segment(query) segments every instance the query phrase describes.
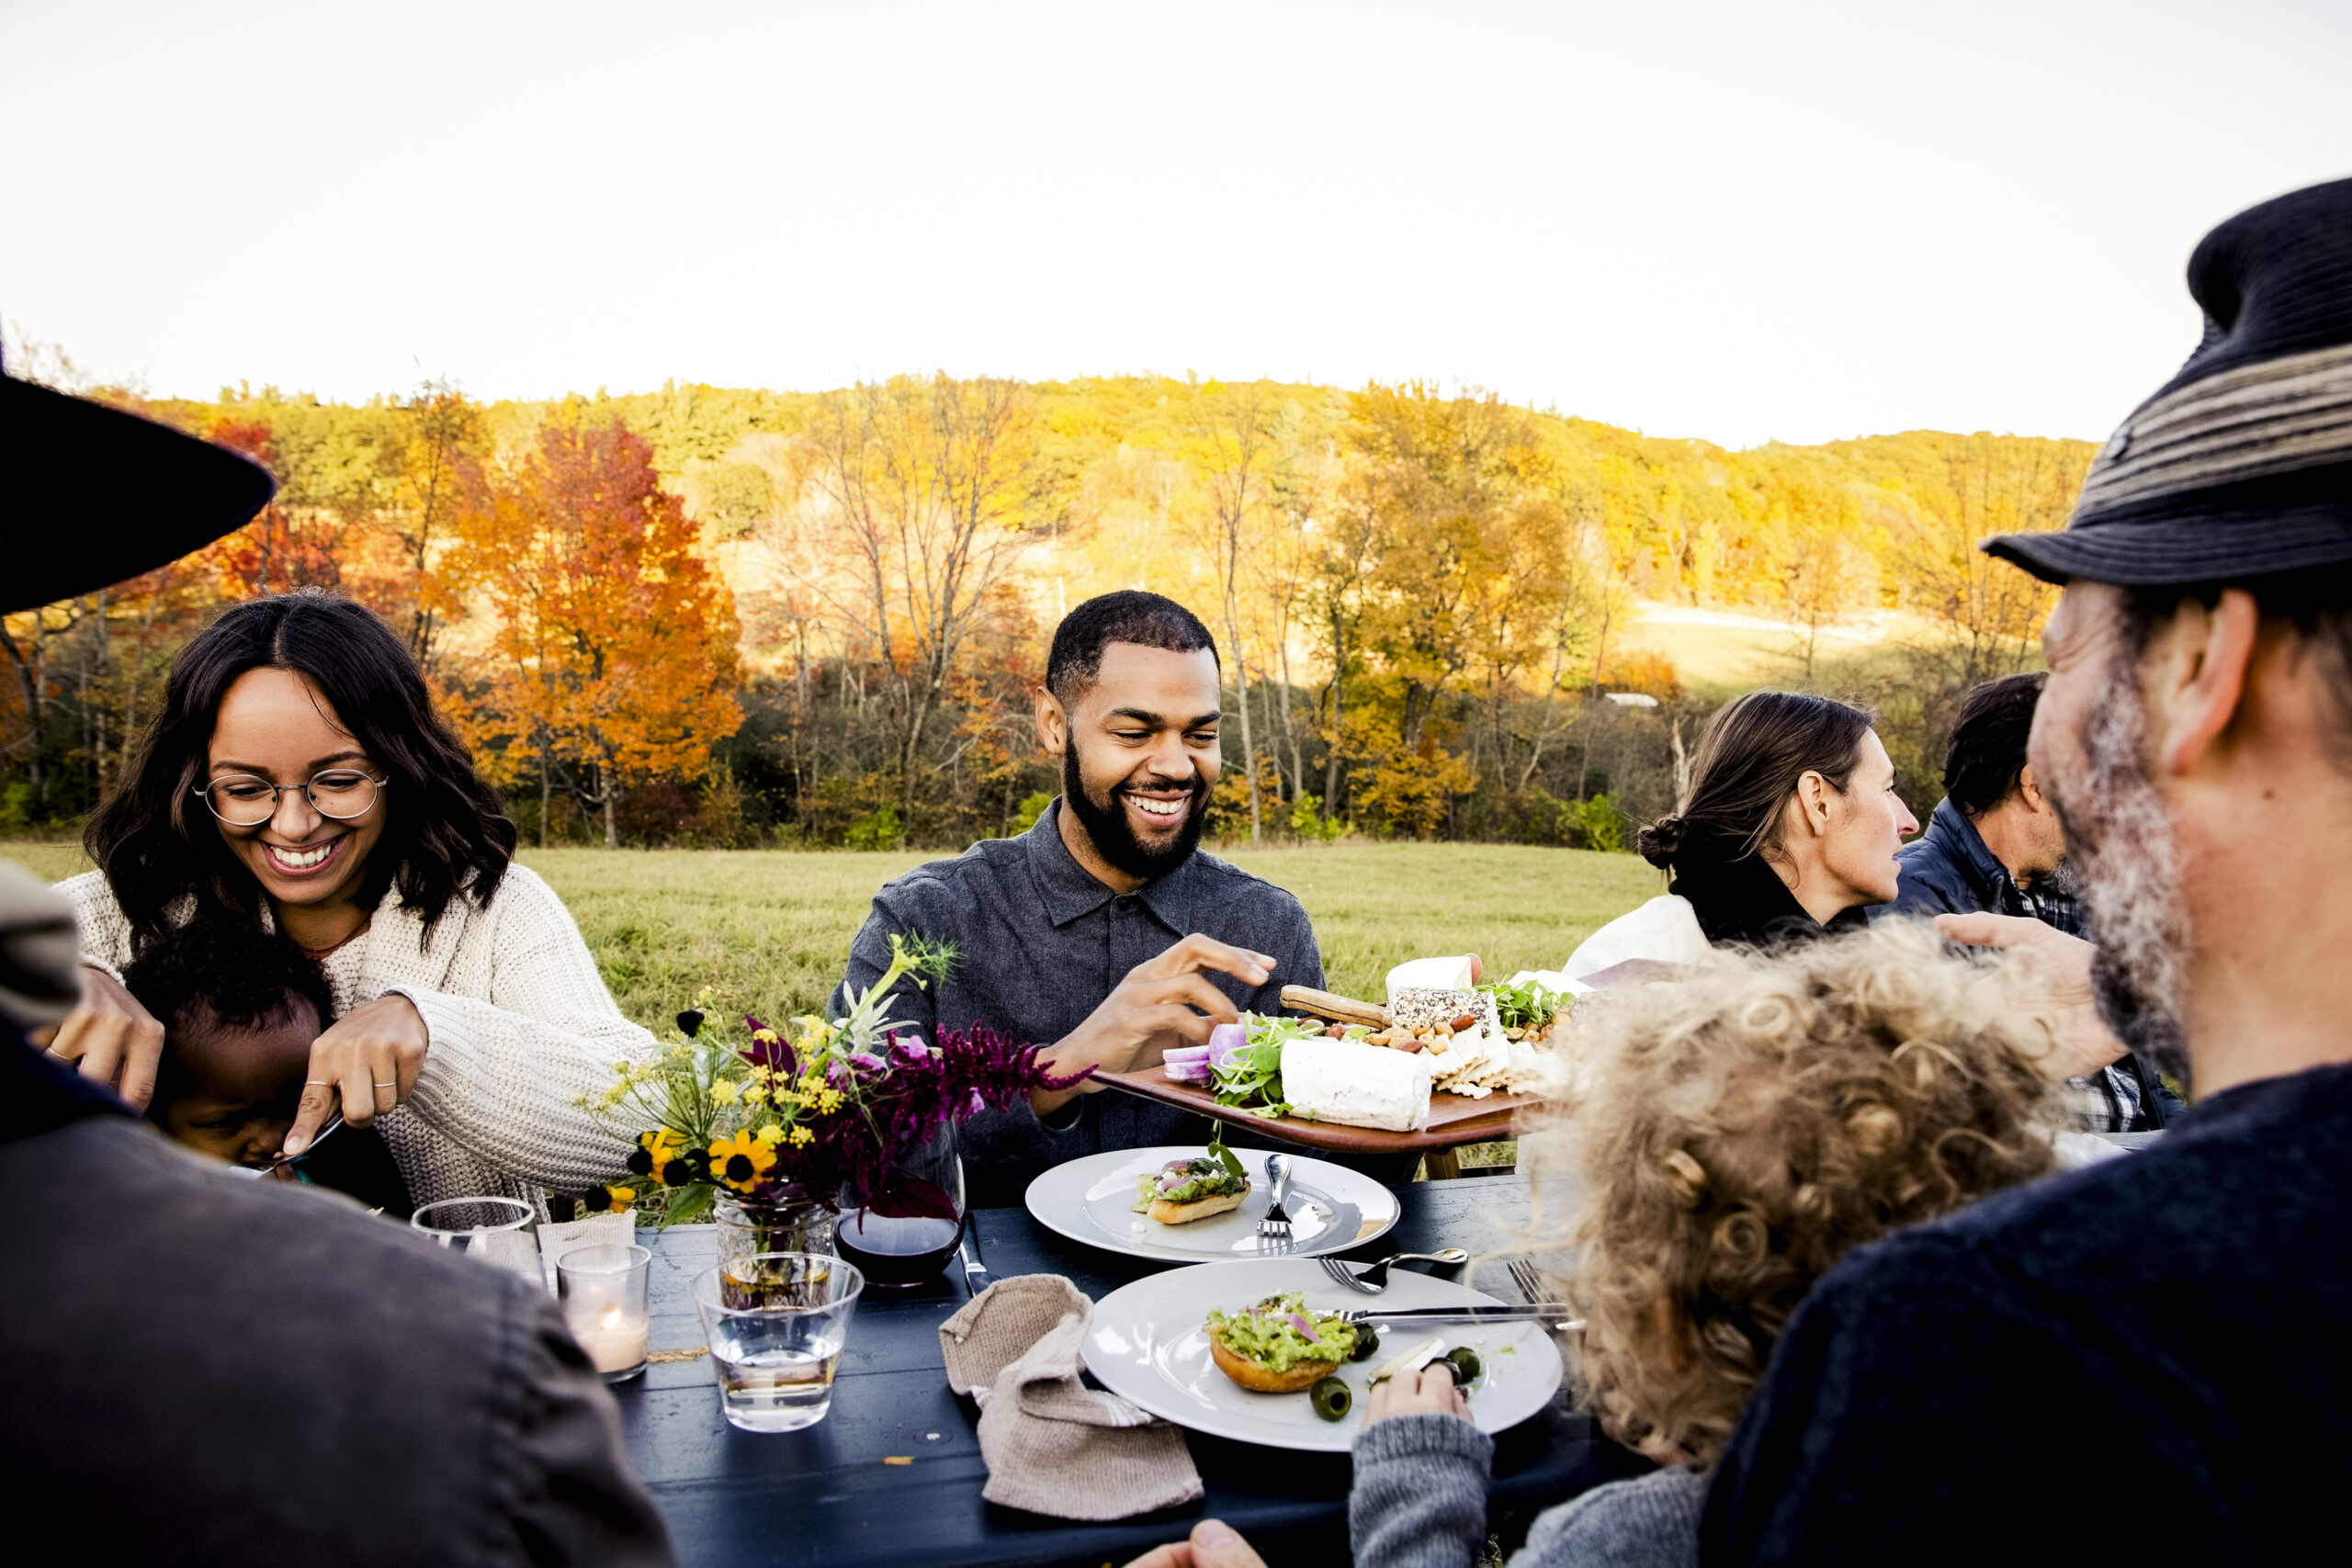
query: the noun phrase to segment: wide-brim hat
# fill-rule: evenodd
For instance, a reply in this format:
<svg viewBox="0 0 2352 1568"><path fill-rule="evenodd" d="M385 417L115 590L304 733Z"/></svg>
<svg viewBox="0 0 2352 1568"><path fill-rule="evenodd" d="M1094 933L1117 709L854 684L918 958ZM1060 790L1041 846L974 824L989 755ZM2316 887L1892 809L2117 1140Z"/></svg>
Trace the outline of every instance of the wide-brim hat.
<svg viewBox="0 0 2352 1568"><path fill-rule="evenodd" d="M2352 178L2303 189L2252 208L2218 226L2199 244L2188 265L2188 288L2206 316L2204 338L2176 376L2127 418L2095 457L2067 527L2063 532L2008 534L1984 540L1980 547L2052 582L2075 579L2145 587L2241 581L2352 564Z"/></svg>
<svg viewBox="0 0 2352 1568"><path fill-rule="evenodd" d="M277 483L265 468L238 454L130 413L0 374L0 611L27 610L135 577L209 544L248 522L272 499Z"/></svg>

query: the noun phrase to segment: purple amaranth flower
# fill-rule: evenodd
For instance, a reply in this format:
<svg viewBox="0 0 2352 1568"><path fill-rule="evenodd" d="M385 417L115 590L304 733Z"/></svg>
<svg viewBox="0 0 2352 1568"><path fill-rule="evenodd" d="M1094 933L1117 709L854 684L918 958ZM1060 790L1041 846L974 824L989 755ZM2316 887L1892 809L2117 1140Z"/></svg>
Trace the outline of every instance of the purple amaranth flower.
<svg viewBox="0 0 2352 1568"><path fill-rule="evenodd" d="M774 1030L753 1016L746 1014L743 1020L752 1032L751 1043L738 1053L739 1057L752 1066L788 1077L797 1073L797 1055L779 1031Z"/></svg>

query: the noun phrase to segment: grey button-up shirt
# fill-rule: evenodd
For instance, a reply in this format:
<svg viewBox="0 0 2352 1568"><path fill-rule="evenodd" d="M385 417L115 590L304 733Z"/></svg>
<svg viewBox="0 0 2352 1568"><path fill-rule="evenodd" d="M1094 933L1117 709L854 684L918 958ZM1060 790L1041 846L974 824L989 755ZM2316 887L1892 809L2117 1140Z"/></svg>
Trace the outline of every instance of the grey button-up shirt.
<svg viewBox="0 0 2352 1568"><path fill-rule="evenodd" d="M1018 838L981 841L959 857L928 863L884 886L854 944L843 986L835 992L836 1017L847 988L865 989L888 967L890 933L956 941L961 957L949 981L933 992L900 984L890 1016L923 1032L982 1023L1023 1043L1048 1045L1074 1032L1131 971L1195 931L1277 960L1267 984L1254 988L1219 971L1204 975L1240 1010L1277 1014L1283 985L1323 986L1319 953L1306 912L1290 893L1206 853L1196 853L1172 873L1127 895L1114 893L1077 863L1059 836L1059 799ZM1109 1149L1206 1142L1206 1119L1114 1089L1080 1097L1047 1123L1025 1108L978 1114L962 1132L968 1201L973 1207L1018 1205L1028 1182L1048 1166Z"/></svg>

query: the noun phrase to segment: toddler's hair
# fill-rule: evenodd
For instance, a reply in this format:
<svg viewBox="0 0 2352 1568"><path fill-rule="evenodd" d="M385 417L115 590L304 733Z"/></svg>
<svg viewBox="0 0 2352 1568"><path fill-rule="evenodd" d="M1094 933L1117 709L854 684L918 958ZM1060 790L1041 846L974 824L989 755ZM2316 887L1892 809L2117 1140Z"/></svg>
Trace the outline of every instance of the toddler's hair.
<svg viewBox="0 0 2352 1568"><path fill-rule="evenodd" d="M1997 1011L1983 968L1944 954L1925 927L1895 923L1769 956L1720 951L1668 981L1608 992L1581 1003L1576 1031L1579 1084L1547 1127L1521 1140L1521 1164L1538 1183L1565 1170L1586 1183L1569 1240L1579 1250L1567 1294L1588 1319L1585 1377L1638 1442L1680 1449L1705 1465L1721 1452L1789 1317L1816 1280L1853 1247L2046 1172L2056 1163L2046 1116L2052 1088L2035 1062L2049 1042Z"/></svg>
<svg viewBox="0 0 2352 1568"><path fill-rule="evenodd" d="M322 1030L334 1017L332 989L323 967L284 936L238 928L220 921L193 921L146 942L123 972L124 986L170 1032L186 1025L198 1009L216 1023L234 1028L257 1027L285 1021L297 998L311 1003Z"/></svg>

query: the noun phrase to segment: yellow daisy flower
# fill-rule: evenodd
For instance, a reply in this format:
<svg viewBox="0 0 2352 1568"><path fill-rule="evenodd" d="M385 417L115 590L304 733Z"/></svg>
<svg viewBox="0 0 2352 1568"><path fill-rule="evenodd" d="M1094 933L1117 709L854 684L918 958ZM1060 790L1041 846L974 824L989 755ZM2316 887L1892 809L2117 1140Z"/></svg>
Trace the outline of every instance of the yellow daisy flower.
<svg viewBox="0 0 2352 1568"><path fill-rule="evenodd" d="M773 1147L748 1132L740 1132L729 1138L715 1141L709 1147L711 1173L716 1179L739 1191L750 1192L757 1187L764 1172L776 1163L777 1156Z"/></svg>
<svg viewBox="0 0 2352 1568"><path fill-rule="evenodd" d="M607 1199L608 1212L616 1213L628 1213L634 1202L637 1195L631 1188L615 1185L606 1187L603 1190Z"/></svg>

